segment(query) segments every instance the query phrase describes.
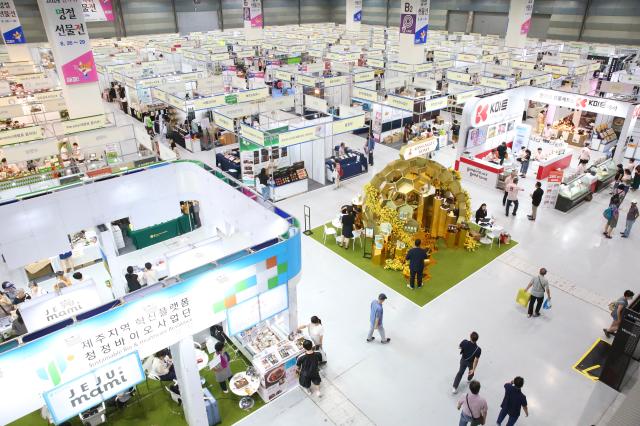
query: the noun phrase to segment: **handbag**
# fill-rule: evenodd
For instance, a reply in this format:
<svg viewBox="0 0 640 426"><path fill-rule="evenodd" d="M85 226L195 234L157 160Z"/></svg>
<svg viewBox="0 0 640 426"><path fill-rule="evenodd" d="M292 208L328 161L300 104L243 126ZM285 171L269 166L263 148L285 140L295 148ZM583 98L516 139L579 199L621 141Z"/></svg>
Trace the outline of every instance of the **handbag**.
<svg viewBox="0 0 640 426"><path fill-rule="evenodd" d="M616 309L617 302L615 301L608 303L608 308L610 312L614 312Z"/></svg>
<svg viewBox="0 0 640 426"><path fill-rule="evenodd" d="M519 288L516 298L516 302L525 308L528 304L531 296L525 289L521 288L520 290Z"/></svg>
<svg viewBox="0 0 640 426"><path fill-rule="evenodd" d="M473 414L473 413L468 401L468 393L465 398L466 398L466 402L468 407L471 414L472 419L471 426L482 425L484 425L486 421L485 417L481 414L480 416L476 418Z"/></svg>
<svg viewBox="0 0 640 426"><path fill-rule="evenodd" d="M543 304L543 308L547 310L551 309L552 308L552 304L550 300L550 299L547 298L544 302Z"/></svg>

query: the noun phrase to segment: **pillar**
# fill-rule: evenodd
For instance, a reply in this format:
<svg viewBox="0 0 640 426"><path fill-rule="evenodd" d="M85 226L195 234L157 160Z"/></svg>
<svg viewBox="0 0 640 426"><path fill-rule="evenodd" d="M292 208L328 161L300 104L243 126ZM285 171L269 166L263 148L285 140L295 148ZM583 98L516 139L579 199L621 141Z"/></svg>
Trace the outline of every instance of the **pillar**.
<svg viewBox="0 0 640 426"><path fill-rule="evenodd" d="M636 105L634 106L630 106L625 121L615 148L615 152L613 158L615 164L621 164L624 160L625 149L629 138L633 135L637 122L640 117L640 105ZM635 144L639 143L640 141L633 140Z"/></svg>
<svg viewBox="0 0 640 426"><path fill-rule="evenodd" d="M38 0L38 4L49 43L51 47L64 96L71 119L103 114L104 110L101 98L96 67L89 39L89 35L82 8L81 0L67 0L63 3L50 3L46 0Z"/></svg>
<svg viewBox="0 0 640 426"><path fill-rule="evenodd" d="M208 426L208 422L204 398L199 371L196 361L196 354L194 348L194 342L192 337L188 336L174 344L170 348L179 388L186 421L189 426Z"/></svg>
<svg viewBox="0 0 640 426"><path fill-rule="evenodd" d="M244 0L243 14L245 38L247 40L256 40L263 39L263 25L264 27L262 4L262 0Z"/></svg>
<svg viewBox="0 0 640 426"><path fill-rule="evenodd" d="M0 27L9 57L11 62L26 61L32 62L32 58L24 34L13 0L5 0L0 3Z"/></svg>
<svg viewBox="0 0 640 426"><path fill-rule="evenodd" d="M521 48L525 47L528 32L531 24L531 20L533 9L534 0L510 0L510 5L507 31L505 39L505 45L508 47Z"/></svg>
<svg viewBox="0 0 640 426"><path fill-rule="evenodd" d="M399 42L399 62L407 64L421 64L426 61L425 54L424 45L427 39L429 14L430 5L428 0L401 0L400 5Z"/></svg>
<svg viewBox="0 0 640 426"><path fill-rule="evenodd" d="M360 31L362 16L362 0L346 0L346 30L349 31L359 32Z"/></svg>

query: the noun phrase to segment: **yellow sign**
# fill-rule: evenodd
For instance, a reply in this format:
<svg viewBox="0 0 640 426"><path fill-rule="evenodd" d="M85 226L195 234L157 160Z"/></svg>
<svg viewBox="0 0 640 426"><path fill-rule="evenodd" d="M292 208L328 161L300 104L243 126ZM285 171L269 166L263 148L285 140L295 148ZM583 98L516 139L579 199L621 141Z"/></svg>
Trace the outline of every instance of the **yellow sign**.
<svg viewBox="0 0 640 426"><path fill-rule="evenodd" d="M443 97L426 100L425 99L424 108L424 112L439 110L447 107L448 103L448 97L446 96L441 96Z"/></svg>
<svg viewBox="0 0 640 426"><path fill-rule="evenodd" d="M223 61L229 59L229 54L227 53L214 53L210 55L210 61Z"/></svg>
<svg viewBox="0 0 640 426"><path fill-rule="evenodd" d="M355 98L376 102L378 100L378 96L376 91L362 88L358 87L354 87L353 90L353 95L351 95Z"/></svg>
<svg viewBox="0 0 640 426"><path fill-rule="evenodd" d="M587 65L583 65L585 66L576 67L575 70L575 74L578 75L587 74L585 73L589 72L589 66Z"/></svg>
<svg viewBox="0 0 640 426"><path fill-rule="evenodd" d="M337 77L333 77L325 78L324 81L324 86L327 87L331 87L343 85L347 84L348 82L347 76L339 76Z"/></svg>
<svg viewBox="0 0 640 426"><path fill-rule="evenodd" d="M195 59L199 61L207 62L210 58L207 54L197 53L194 55L194 59Z"/></svg>
<svg viewBox="0 0 640 426"><path fill-rule="evenodd" d="M558 75L568 75L569 71L567 67L549 64L545 64L544 66L544 70Z"/></svg>
<svg viewBox="0 0 640 426"><path fill-rule="evenodd" d="M157 77L153 78L145 79L137 81L137 88L145 88L156 87L161 85L165 83L165 79L161 77ZM134 88L136 87L136 83L134 79L125 76L125 82L127 86Z"/></svg>
<svg viewBox="0 0 640 426"><path fill-rule="evenodd" d="M471 76L468 74L460 72L448 70L446 73L447 80L451 80L463 82L467 82L467 83L471 81Z"/></svg>
<svg viewBox="0 0 640 426"><path fill-rule="evenodd" d="M322 50L309 50L307 53L310 57L321 58L325 55L324 54Z"/></svg>
<svg viewBox="0 0 640 426"><path fill-rule="evenodd" d="M214 113L213 117L214 119L214 123L218 126L232 132L234 132L234 123L233 119L229 118L218 113Z"/></svg>
<svg viewBox="0 0 640 426"><path fill-rule="evenodd" d="M543 74L545 75L538 76L531 79L531 80L533 83L533 85L537 85L546 83L551 82L552 78L552 75L550 74Z"/></svg>
<svg viewBox="0 0 640 426"><path fill-rule="evenodd" d="M427 72L432 70L433 68L433 64L431 63L424 63L422 64L418 64L414 65L414 72L418 73L423 72Z"/></svg>
<svg viewBox="0 0 640 426"><path fill-rule="evenodd" d="M364 114L357 116L348 118L332 122L333 134L334 135L349 132L365 127L365 118Z"/></svg>
<svg viewBox="0 0 640 426"><path fill-rule="evenodd" d="M302 75L296 75L296 83L306 86L313 87L315 87L316 83L316 79L313 77Z"/></svg>
<svg viewBox="0 0 640 426"><path fill-rule="evenodd" d="M489 54L487 55L483 55L481 61L484 63L489 63L494 61L495 57L493 54Z"/></svg>
<svg viewBox="0 0 640 426"><path fill-rule="evenodd" d="M536 64L534 63L522 61L512 60L510 64L513 68L520 69L534 70L536 68L534 68Z"/></svg>
<svg viewBox="0 0 640 426"><path fill-rule="evenodd" d="M253 128L244 124L241 125L240 133L241 137L242 137L260 145L264 146L264 133L261 131Z"/></svg>
<svg viewBox="0 0 640 426"><path fill-rule="evenodd" d="M477 89L467 91L459 93L458 92L455 96L456 102L458 104L463 104L470 99L476 96L482 95L482 91Z"/></svg>
<svg viewBox="0 0 640 426"><path fill-rule="evenodd" d="M374 72L372 71L366 71L368 72L363 72L354 74L354 82L359 83L357 82L362 82L369 81L374 79Z"/></svg>
<svg viewBox="0 0 640 426"><path fill-rule="evenodd" d="M509 88L509 84L507 80L485 77L480 77L480 85L490 87L496 88L505 89Z"/></svg>
<svg viewBox="0 0 640 426"><path fill-rule="evenodd" d="M372 48L374 49L385 50L386 48L386 47L385 43L374 43L376 42L372 43Z"/></svg>
<svg viewBox="0 0 640 426"><path fill-rule="evenodd" d="M107 122L105 115L101 114L100 115L85 117L61 122L62 128L64 134L70 134L101 128L106 126Z"/></svg>
<svg viewBox="0 0 640 426"><path fill-rule="evenodd" d="M176 96L170 94L166 94L166 98L165 102L170 105L175 107L183 111L185 111L186 110L185 101L182 99Z"/></svg>
<svg viewBox="0 0 640 426"><path fill-rule="evenodd" d="M41 78L45 78L47 76L43 73L34 73L32 74L25 74L13 77L11 79L17 81L15 82L21 83L25 81L41 79Z"/></svg>
<svg viewBox="0 0 640 426"><path fill-rule="evenodd" d="M394 107L405 110L413 112L414 108L414 100L410 98L406 98L392 95L388 95L387 100L387 104Z"/></svg>
<svg viewBox="0 0 640 426"><path fill-rule="evenodd" d="M370 58L368 58L367 61L367 65L372 67L379 68L384 68L384 61L382 60Z"/></svg>
<svg viewBox="0 0 640 426"><path fill-rule="evenodd" d="M164 102L167 102L167 97L165 92L159 89L153 88L151 90L151 94L152 98L154 98Z"/></svg>
<svg viewBox="0 0 640 426"><path fill-rule="evenodd" d="M0 132L0 146L2 146L32 141L42 139L44 138L44 129L39 126L35 126L31 127L27 127L18 129L8 130Z"/></svg>
<svg viewBox="0 0 640 426"><path fill-rule="evenodd" d="M453 62L452 60L449 60L445 61L435 62L435 68L438 69L444 69L453 67Z"/></svg>
<svg viewBox="0 0 640 426"><path fill-rule="evenodd" d="M288 146L292 145L306 142L311 141L317 138L316 133L316 126L311 126L282 133L278 134L278 146Z"/></svg>
<svg viewBox="0 0 640 426"><path fill-rule="evenodd" d="M387 67L390 70L402 72L409 73L413 71L413 65L401 63L393 62L394 63L389 63Z"/></svg>
<svg viewBox="0 0 640 426"><path fill-rule="evenodd" d="M580 57L580 55L576 53L560 52L559 52L557 56L560 58L565 59L572 60L579 59Z"/></svg>
<svg viewBox="0 0 640 426"><path fill-rule="evenodd" d="M182 54L183 58L189 59L193 59L195 58L195 54L192 52L187 51L183 51Z"/></svg>
<svg viewBox="0 0 640 426"><path fill-rule="evenodd" d="M503 60L508 59L510 57L510 53L508 52L500 52L502 53L498 53L494 56L497 56L498 59Z"/></svg>
<svg viewBox="0 0 640 426"><path fill-rule="evenodd" d="M239 103L243 102L247 102L265 99L269 97L269 89L266 87L257 89L239 92L235 93L237 96L237 100Z"/></svg>
<svg viewBox="0 0 640 426"><path fill-rule="evenodd" d="M22 99L20 99L15 96L8 96L4 97L0 97L0 107L14 105L23 103Z"/></svg>
<svg viewBox="0 0 640 426"><path fill-rule="evenodd" d="M338 54L333 52L328 52L325 56L327 59L332 60L346 60L346 59L342 54Z"/></svg>
<svg viewBox="0 0 640 426"><path fill-rule="evenodd" d="M435 50L434 53L434 60L438 61L439 60L449 60L451 57L451 52L445 51L441 51Z"/></svg>
<svg viewBox="0 0 640 426"><path fill-rule="evenodd" d="M475 62L477 61L477 57L475 55L467 54L458 54L456 58L459 61L471 62Z"/></svg>
<svg viewBox="0 0 640 426"><path fill-rule="evenodd" d="M46 101L61 98L62 96L62 91L60 90L56 90L54 91L50 91L34 93L33 96L36 101L41 101L39 102Z"/></svg>
<svg viewBox="0 0 640 426"><path fill-rule="evenodd" d="M277 79L286 81L290 81L291 79L292 74L288 72L279 70L275 70L274 73L274 77Z"/></svg>
<svg viewBox="0 0 640 426"><path fill-rule="evenodd" d="M206 97L193 99L191 102L194 110L208 109L220 106L225 105L225 95L217 95L219 96Z"/></svg>

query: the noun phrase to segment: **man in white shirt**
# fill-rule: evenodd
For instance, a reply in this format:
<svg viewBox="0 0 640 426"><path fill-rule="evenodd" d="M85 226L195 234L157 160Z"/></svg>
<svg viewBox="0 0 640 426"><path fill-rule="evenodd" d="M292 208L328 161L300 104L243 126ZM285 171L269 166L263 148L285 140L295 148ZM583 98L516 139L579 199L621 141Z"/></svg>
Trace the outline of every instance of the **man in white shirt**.
<svg viewBox="0 0 640 426"><path fill-rule="evenodd" d="M143 285L150 285L154 284L158 282L156 271L152 270L152 265L149 261L145 263L145 268L143 272L142 277Z"/></svg>
<svg viewBox="0 0 640 426"><path fill-rule="evenodd" d="M589 162L590 158L590 154L589 143L585 143L584 147L581 149L579 157L579 164L583 164L585 168L587 166L585 165Z"/></svg>
<svg viewBox="0 0 640 426"><path fill-rule="evenodd" d="M517 211L519 206L518 195L520 191L524 191L524 189L518 186L518 178L514 178L512 182L507 187L507 193L506 216L510 216L509 215L510 208L512 203L514 204L513 216L516 216Z"/></svg>

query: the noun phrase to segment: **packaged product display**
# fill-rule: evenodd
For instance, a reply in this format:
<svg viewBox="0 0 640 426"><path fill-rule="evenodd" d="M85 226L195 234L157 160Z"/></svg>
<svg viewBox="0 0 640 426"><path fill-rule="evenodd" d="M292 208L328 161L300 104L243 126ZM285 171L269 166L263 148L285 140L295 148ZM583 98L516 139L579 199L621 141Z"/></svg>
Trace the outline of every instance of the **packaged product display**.
<svg viewBox="0 0 640 426"><path fill-rule="evenodd" d="M595 161L593 165L589 170L591 173L595 173L596 179L597 177L596 191L599 191L604 188L608 187L610 182L612 181L615 176L617 168L613 159L602 158Z"/></svg>

